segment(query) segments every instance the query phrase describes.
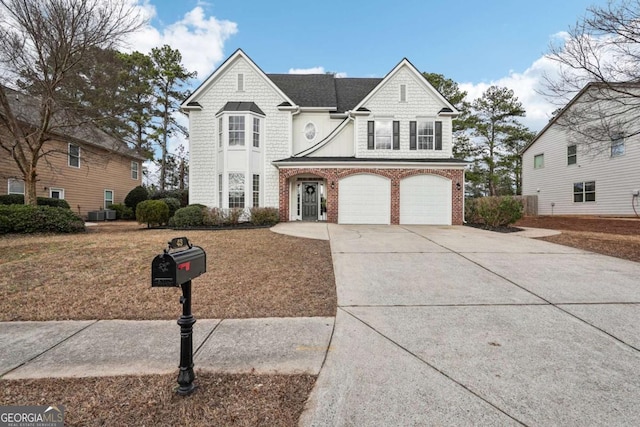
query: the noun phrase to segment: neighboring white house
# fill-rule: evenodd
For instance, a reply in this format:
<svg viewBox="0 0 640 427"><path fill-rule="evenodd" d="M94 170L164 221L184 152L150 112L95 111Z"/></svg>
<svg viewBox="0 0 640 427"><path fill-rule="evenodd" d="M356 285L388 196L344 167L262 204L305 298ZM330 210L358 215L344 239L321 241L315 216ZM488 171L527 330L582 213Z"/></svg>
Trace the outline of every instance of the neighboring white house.
<svg viewBox="0 0 640 427"><path fill-rule="evenodd" d="M277 207L282 221L296 220L378 224L463 224L464 161L452 158L452 120L459 112L438 93L408 60L404 59L383 78L337 78L330 74L312 75L266 74L239 48L181 105L189 117L190 153L190 202L221 208Z"/></svg>
<svg viewBox="0 0 640 427"><path fill-rule="evenodd" d="M604 105L605 101L590 100L590 90L602 90L591 84L586 87L569 102L566 107L541 130L534 140L521 151L523 163L522 170L522 195L538 195L538 214L543 215L561 214L578 215L618 215L623 216L634 215L634 206L640 214L640 206L637 195L640 190L640 135L635 135L627 138L614 136L606 143L597 147L588 144L575 133L570 133L565 126L558 123L563 114L570 113L572 108L587 108L594 112L602 113L603 109L616 107ZM598 125L595 113L593 126Z"/></svg>

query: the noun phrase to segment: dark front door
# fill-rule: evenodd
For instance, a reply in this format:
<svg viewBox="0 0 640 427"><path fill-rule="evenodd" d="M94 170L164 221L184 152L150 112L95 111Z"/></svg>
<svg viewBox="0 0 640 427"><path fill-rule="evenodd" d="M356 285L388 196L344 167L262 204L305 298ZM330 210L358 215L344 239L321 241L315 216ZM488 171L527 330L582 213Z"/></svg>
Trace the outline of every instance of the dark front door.
<svg viewBox="0 0 640 427"><path fill-rule="evenodd" d="M302 183L302 221L318 221L318 183Z"/></svg>

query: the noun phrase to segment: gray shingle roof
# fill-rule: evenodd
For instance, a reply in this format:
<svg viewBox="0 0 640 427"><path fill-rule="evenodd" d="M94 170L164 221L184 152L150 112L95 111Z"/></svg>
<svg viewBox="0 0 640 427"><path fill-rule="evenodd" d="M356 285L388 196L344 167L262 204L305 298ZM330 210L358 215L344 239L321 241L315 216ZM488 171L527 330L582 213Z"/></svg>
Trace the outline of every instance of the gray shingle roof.
<svg viewBox="0 0 640 427"><path fill-rule="evenodd" d="M338 111L342 112L351 110L375 88L382 80L381 78L335 78L334 80L338 103Z"/></svg>
<svg viewBox="0 0 640 427"><path fill-rule="evenodd" d="M466 164L470 162L464 160L453 158L384 158L340 157L311 157L308 156L304 157L291 157L275 161L276 163L315 162L396 162L419 163L453 163Z"/></svg>
<svg viewBox="0 0 640 427"><path fill-rule="evenodd" d="M253 102L228 102L215 114L218 114L223 111L242 111L246 112L248 111L257 113L263 115L265 115L263 111L259 107L258 105Z"/></svg>

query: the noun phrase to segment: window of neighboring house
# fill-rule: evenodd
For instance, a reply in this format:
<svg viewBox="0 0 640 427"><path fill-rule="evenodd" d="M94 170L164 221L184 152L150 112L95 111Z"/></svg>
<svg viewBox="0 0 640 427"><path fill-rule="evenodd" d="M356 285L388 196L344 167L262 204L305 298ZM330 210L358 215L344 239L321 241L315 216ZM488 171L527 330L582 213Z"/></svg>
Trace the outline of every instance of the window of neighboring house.
<svg viewBox="0 0 640 427"><path fill-rule="evenodd" d="M595 192L596 190L595 181L589 181L587 182L579 182L573 184L574 202L580 203L583 202L595 202L596 198Z"/></svg>
<svg viewBox="0 0 640 427"><path fill-rule="evenodd" d="M425 150L434 150L434 122L430 121L418 121L417 126L417 148Z"/></svg>
<svg viewBox="0 0 640 427"><path fill-rule="evenodd" d="M577 163L577 148L575 144L573 145L569 145L567 148L567 164L569 165L573 165Z"/></svg>
<svg viewBox="0 0 640 427"><path fill-rule="evenodd" d="M51 198L60 199L64 199L64 189L58 188L50 188L49 191L49 197Z"/></svg>
<svg viewBox="0 0 640 427"><path fill-rule="evenodd" d="M20 194L24 195L25 193L25 184L23 180L15 179L11 178L9 179L8 180L8 194Z"/></svg>
<svg viewBox="0 0 640 427"><path fill-rule="evenodd" d="M245 208L245 177L244 173L229 173L229 208Z"/></svg>
<svg viewBox="0 0 640 427"><path fill-rule="evenodd" d="M253 207L259 207L260 191L260 176L254 173L253 178Z"/></svg>
<svg viewBox="0 0 640 427"><path fill-rule="evenodd" d="M624 154L625 150L624 141L624 137L621 135L616 135L612 138L611 147L611 157L620 156Z"/></svg>
<svg viewBox="0 0 640 427"><path fill-rule="evenodd" d="M237 76L237 90L240 91L244 91L244 74L240 73Z"/></svg>
<svg viewBox="0 0 640 427"><path fill-rule="evenodd" d="M113 204L114 200L114 194L113 190L105 190L104 193L104 208L107 209Z"/></svg>
<svg viewBox="0 0 640 427"><path fill-rule="evenodd" d="M253 147L259 148L260 146L260 119L255 117L253 117Z"/></svg>
<svg viewBox="0 0 640 427"><path fill-rule="evenodd" d="M218 120L218 133L219 143L219 147L223 147L223 119L221 116Z"/></svg>
<svg viewBox="0 0 640 427"><path fill-rule="evenodd" d="M406 102L406 86L405 84L401 84L400 87L400 102Z"/></svg>
<svg viewBox="0 0 640 427"><path fill-rule="evenodd" d="M218 195L219 193L218 207L221 208L224 206L222 205L223 199L223 176L224 175L220 174L218 176Z"/></svg>
<svg viewBox="0 0 640 427"><path fill-rule="evenodd" d="M544 154L534 155L534 169L539 169L544 167Z"/></svg>
<svg viewBox="0 0 640 427"><path fill-rule="evenodd" d="M78 145L70 144L68 146L68 165L71 167L79 168L80 166L80 148Z"/></svg>
<svg viewBox="0 0 640 427"><path fill-rule="evenodd" d="M228 121L229 119L229 146L245 146L245 116L229 116Z"/></svg>
<svg viewBox="0 0 640 427"><path fill-rule="evenodd" d="M393 135L392 120L375 120L375 149L392 149L392 141Z"/></svg>
<svg viewBox="0 0 640 427"><path fill-rule="evenodd" d="M134 161L132 161L131 164L131 178L135 180L138 180L139 176L139 163Z"/></svg>

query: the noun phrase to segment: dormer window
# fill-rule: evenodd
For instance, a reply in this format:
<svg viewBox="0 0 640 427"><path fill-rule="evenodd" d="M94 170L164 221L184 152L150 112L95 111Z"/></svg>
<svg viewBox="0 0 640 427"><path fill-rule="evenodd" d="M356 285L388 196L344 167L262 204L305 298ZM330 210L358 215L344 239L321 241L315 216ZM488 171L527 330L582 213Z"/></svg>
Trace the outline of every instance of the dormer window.
<svg viewBox="0 0 640 427"><path fill-rule="evenodd" d="M240 73L237 76L237 91L241 92L244 91L244 74Z"/></svg>
<svg viewBox="0 0 640 427"><path fill-rule="evenodd" d="M228 139L229 143L229 146L245 146L245 116L229 116L229 135Z"/></svg>
<svg viewBox="0 0 640 427"><path fill-rule="evenodd" d="M226 146L232 149L238 150L247 147L260 148L261 142L261 132L265 115L259 107L253 102L228 102L224 107L219 110L217 114L218 124L218 143L221 148Z"/></svg>

